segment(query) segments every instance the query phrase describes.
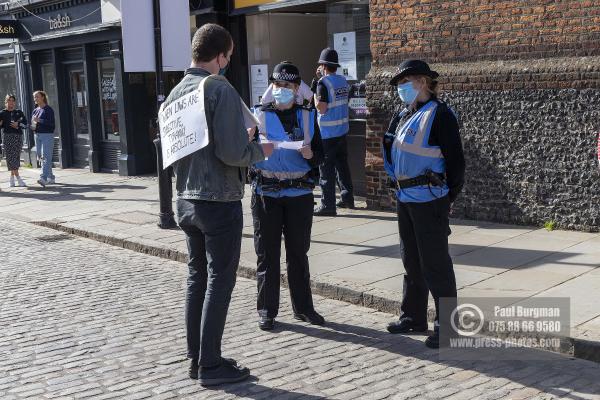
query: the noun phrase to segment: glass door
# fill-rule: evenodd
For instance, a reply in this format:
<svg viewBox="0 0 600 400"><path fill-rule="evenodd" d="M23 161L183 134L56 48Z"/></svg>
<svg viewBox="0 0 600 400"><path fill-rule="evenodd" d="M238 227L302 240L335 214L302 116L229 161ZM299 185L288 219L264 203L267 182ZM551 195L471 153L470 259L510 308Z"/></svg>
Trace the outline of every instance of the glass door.
<svg viewBox="0 0 600 400"><path fill-rule="evenodd" d="M88 154L90 147L90 131L88 121L89 106L88 105L88 96L86 84L86 78L82 64L75 64L67 68L69 80L70 92L70 100L72 119L71 135L73 149L72 153L73 166L78 167L85 167L89 165Z"/></svg>

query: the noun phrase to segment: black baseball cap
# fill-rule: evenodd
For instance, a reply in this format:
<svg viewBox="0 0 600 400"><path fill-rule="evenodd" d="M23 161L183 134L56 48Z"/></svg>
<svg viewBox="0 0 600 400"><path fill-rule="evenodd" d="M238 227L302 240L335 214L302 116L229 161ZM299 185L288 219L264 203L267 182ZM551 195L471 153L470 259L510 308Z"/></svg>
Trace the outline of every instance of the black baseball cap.
<svg viewBox="0 0 600 400"><path fill-rule="evenodd" d="M398 82L403 78L407 76L414 75L423 75L431 77L432 79L436 79L439 75L436 71L431 70L429 66L425 61L414 59L406 60L399 65L394 75L390 81L390 85L396 86Z"/></svg>

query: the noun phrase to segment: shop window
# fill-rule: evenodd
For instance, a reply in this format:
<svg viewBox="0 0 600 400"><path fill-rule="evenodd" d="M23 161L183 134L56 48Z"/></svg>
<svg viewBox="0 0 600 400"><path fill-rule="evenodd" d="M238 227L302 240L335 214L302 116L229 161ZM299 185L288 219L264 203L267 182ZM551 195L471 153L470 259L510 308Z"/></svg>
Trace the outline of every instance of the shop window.
<svg viewBox="0 0 600 400"><path fill-rule="evenodd" d="M105 141L119 141L119 124L117 102L117 91L116 87L114 63L112 59L98 61L98 72L99 76L98 80L100 88L102 115L103 136Z"/></svg>
<svg viewBox="0 0 600 400"><path fill-rule="evenodd" d="M12 55L8 56L0 56L0 95L2 103L0 108L4 108L4 99L7 94L17 94L17 85L15 71L15 66L14 61ZM21 103L20 99L18 99L18 103Z"/></svg>

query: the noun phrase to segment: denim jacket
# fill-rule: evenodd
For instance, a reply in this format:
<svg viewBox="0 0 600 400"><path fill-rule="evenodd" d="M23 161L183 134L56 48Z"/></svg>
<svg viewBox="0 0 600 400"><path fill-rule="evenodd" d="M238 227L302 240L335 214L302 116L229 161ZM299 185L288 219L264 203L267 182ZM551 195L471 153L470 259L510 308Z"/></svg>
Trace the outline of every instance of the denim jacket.
<svg viewBox="0 0 600 400"><path fill-rule="evenodd" d="M241 200L244 194L246 167L265 159L262 149L256 142L249 143L248 135L243 120L240 96L228 82L211 78L204 87L206 116L209 132L209 145L175 162L173 166L176 177L176 185L177 199L215 201L225 202ZM182 96L197 90L201 81L210 75L208 71L198 68L189 68L182 80L172 91L165 102L165 106Z"/></svg>

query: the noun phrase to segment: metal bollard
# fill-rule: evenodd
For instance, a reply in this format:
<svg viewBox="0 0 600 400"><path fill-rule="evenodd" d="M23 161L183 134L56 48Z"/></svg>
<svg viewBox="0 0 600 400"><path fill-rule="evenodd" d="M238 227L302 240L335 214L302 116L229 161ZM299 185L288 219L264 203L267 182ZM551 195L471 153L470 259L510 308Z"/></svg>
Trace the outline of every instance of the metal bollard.
<svg viewBox="0 0 600 400"><path fill-rule="evenodd" d="M156 139L153 141L156 148L157 158L157 171L159 191L159 199L160 209L158 226L163 229L172 229L178 227L174 219L174 214L172 206L172 182L171 178L172 174L172 168L162 169L162 156L160 134L158 134Z"/></svg>

